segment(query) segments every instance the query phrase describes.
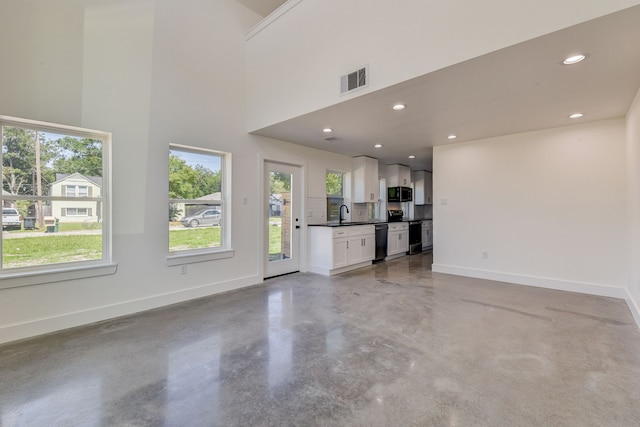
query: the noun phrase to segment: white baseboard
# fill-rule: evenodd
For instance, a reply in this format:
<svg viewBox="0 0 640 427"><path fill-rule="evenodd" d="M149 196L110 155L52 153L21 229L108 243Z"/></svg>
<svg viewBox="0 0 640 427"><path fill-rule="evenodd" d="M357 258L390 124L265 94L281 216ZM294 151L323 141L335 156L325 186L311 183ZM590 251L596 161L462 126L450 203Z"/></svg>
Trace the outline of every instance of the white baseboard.
<svg viewBox="0 0 640 427"><path fill-rule="evenodd" d="M309 265L308 267L308 271L326 276L330 276L361 268L372 265L372 261L366 261L360 263L354 264L340 268L332 269L324 267Z"/></svg>
<svg viewBox="0 0 640 427"><path fill-rule="evenodd" d="M262 278L256 275L252 275L225 282L210 284L163 294L79 311L0 327L0 344L32 337L113 318L136 313L169 305L233 290L262 283Z"/></svg>
<svg viewBox="0 0 640 427"><path fill-rule="evenodd" d="M433 264L432 269L433 272L442 273L484 279L545 288L573 292L623 299L627 300L628 296L625 288L611 286L593 283L572 281L557 279L523 275L455 266L438 264Z"/></svg>
<svg viewBox="0 0 640 427"><path fill-rule="evenodd" d="M627 293L627 295L625 299L630 310L638 326L639 329L640 327L640 307L633 297L630 293Z"/></svg>

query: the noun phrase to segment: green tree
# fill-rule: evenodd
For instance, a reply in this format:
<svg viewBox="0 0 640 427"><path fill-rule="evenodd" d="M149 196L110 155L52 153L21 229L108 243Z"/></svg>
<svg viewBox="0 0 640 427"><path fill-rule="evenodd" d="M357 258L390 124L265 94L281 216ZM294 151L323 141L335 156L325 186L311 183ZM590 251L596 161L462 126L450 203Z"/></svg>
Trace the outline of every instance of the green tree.
<svg viewBox="0 0 640 427"><path fill-rule="evenodd" d="M33 180L32 173L35 163L35 145L34 147L35 132L21 128L9 127L3 127L3 166L2 171L3 189L13 194L27 194L31 187Z"/></svg>
<svg viewBox="0 0 640 427"><path fill-rule="evenodd" d="M327 172L326 177L326 194L332 196L343 196L343 175L340 173L331 172Z"/></svg>
<svg viewBox="0 0 640 427"><path fill-rule="evenodd" d="M277 194L289 192L291 191L291 175L286 173L282 173L270 171L270 194Z"/></svg>
<svg viewBox="0 0 640 427"><path fill-rule="evenodd" d="M177 155L172 153L169 158L169 197L172 199L195 199L210 194L221 191L221 170L213 171L200 165L192 166Z"/></svg>
<svg viewBox="0 0 640 427"><path fill-rule="evenodd" d="M56 156L53 162L55 172L67 174L78 173L87 176L102 177L102 141L88 138L79 139L71 136L66 136L51 142L56 148Z"/></svg>
<svg viewBox="0 0 640 427"><path fill-rule="evenodd" d="M3 130L2 152L3 156L2 181L3 189L13 194L30 195L36 195L36 147L35 142L36 132L28 129L5 126ZM43 194L47 193L49 185L54 179L53 172L47 165L54 155L54 150L51 144L45 140L43 132L38 134L40 153L41 177Z"/></svg>
<svg viewBox="0 0 640 427"><path fill-rule="evenodd" d="M201 190L202 196L215 193L221 191L221 170L213 171L204 167L198 164L194 169L196 176L196 182Z"/></svg>

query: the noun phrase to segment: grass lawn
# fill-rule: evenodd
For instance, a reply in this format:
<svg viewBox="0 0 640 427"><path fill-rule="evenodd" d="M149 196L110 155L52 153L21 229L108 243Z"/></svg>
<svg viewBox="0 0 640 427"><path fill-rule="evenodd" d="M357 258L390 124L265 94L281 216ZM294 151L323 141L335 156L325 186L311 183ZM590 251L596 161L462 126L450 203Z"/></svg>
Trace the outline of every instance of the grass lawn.
<svg viewBox="0 0 640 427"><path fill-rule="evenodd" d="M102 235L61 235L49 234L13 239L3 239L3 268L10 268L77 261L102 259Z"/></svg>
<svg viewBox="0 0 640 427"><path fill-rule="evenodd" d="M102 229L102 223L94 222L89 223L59 223L59 232L65 231L88 230L93 230Z"/></svg>
<svg viewBox="0 0 640 427"><path fill-rule="evenodd" d="M216 247L221 247L221 229L218 225L213 227L209 227L187 228L171 230L169 232L169 245L170 251Z"/></svg>
<svg viewBox="0 0 640 427"><path fill-rule="evenodd" d="M67 235L47 234L40 230L32 230L33 236L3 240L3 268L11 268L78 261L102 259L102 235L81 234L75 235ZM169 234L169 247L171 251L217 247L221 247L221 229L218 225L213 227L183 228L170 229ZM281 254L281 235L280 218L271 218L269 229L269 254ZM92 229L101 229L101 224L61 223L58 231L68 231Z"/></svg>
<svg viewBox="0 0 640 427"><path fill-rule="evenodd" d="M272 255L276 254L280 254L282 250L282 238L281 217L269 217L269 254Z"/></svg>

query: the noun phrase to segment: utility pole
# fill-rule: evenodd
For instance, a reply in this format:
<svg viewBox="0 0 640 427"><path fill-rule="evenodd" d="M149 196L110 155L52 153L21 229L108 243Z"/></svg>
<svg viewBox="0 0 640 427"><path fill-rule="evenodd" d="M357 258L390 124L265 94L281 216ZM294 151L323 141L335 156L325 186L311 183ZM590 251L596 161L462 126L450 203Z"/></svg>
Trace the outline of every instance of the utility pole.
<svg viewBox="0 0 640 427"><path fill-rule="evenodd" d="M37 195L38 197L42 196L41 176L40 153L40 144L38 131L36 131L35 136L35 150L36 172L36 177ZM41 199L37 199L37 212L38 226L39 230L43 230L44 228L43 207Z"/></svg>

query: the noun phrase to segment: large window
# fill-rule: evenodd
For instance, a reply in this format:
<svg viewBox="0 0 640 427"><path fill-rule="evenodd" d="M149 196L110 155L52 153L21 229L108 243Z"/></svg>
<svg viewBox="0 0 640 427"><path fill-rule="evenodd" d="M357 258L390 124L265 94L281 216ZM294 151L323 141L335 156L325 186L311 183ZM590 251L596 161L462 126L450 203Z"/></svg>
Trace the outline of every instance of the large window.
<svg viewBox="0 0 640 427"><path fill-rule="evenodd" d="M344 185L344 173L332 171L326 171L326 183L327 205L327 221L335 221L339 220L340 212L340 207L344 201L343 187Z"/></svg>
<svg viewBox="0 0 640 427"><path fill-rule="evenodd" d="M80 266L102 266L110 261L108 176L107 178L110 137L109 133L0 116L0 124L2 139L2 193L1 204L11 212L17 211L18 216L5 216L3 208L0 269L0 276L34 272L44 269L48 271L76 269Z"/></svg>
<svg viewBox="0 0 640 427"><path fill-rule="evenodd" d="M225 203L225 190L224 181L225 163L230 155L225 153L171 144L169 152L169 253L199 252L224 249L229 247L227 228L228 221Z"/></svg>

